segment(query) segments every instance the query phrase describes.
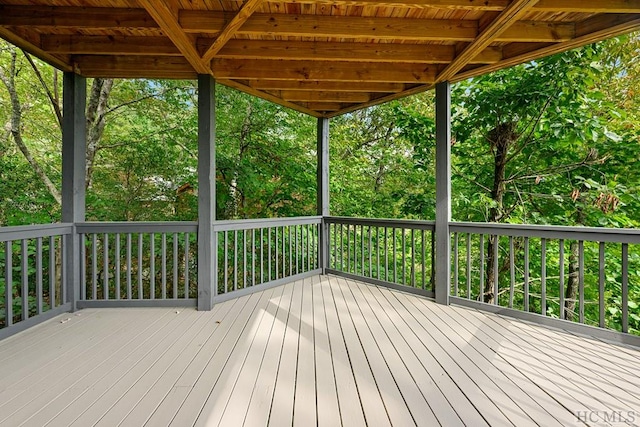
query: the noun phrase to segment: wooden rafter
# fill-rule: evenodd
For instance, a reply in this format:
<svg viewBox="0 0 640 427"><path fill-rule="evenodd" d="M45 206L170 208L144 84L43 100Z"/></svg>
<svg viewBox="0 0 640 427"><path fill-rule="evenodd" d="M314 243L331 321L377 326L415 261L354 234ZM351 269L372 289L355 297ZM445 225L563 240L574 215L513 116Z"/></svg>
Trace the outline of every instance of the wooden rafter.
<svg viewBox="0 0 640 427"><path fill-rule="evenodd" d="M161 36L84 36L59 35L45 35L41 36L41 48L51 53L76 54L122 55L134 54L132 55L153 55L182 56L181 52L169 38Z"/></svg>
<svg viewBox="0 0 640 427"><path fill-rule="evenodd" d="M437 81L445 81L449 80L469 63L478 54L493 42L495 41L517 21L530 10L532 6L536 4L538 0L515 0L479 34L477 38L466 47L438 76Z"/></svg>
<svg viewBox="0 0 640 427"><path fill-rule="evenodd" d="M425 85L420 85L407 89L400 93L396 94L384 95L373 99L366 103L348 106L341 108L341 109L327 115L327 117L333 117L369 107L382 104L393 100L427 91L434 88L436 84L429 84Z"/></svg>
<svg viewBox="0 0 640 427"><path fill-rule="evenodd" d="M577 37L567 43L557 44L543 44L532 51L529 45L524 49L508 46L504 50L513 53L498 63L477 68L457 74L452 80L453 83L511 66L538 59L593 43L597 41L640 30L640 18L633 15L608 14L595 17L581 23L577 28Z"/></svg>
<svg viewBox="0 0 640 427"><path fill-rule="evenodd" d="M148 12L196 71L201 74L206 74L211 72L201 59L195 47L195 44L189 36L183 31L178 22L176 13L177 9L171 7L166 0L159 1L155 0L139 0L139 2Z"/></svg>
<svg viewBox="0 0 640 427"><path fill-rule="evenodd" d="M367 102L371 99L371 95L368 93L356 92L352 93L346 92L333 92L325 91L321 92L313 91L306 91L285 90L279 91L278 96L283 99L295 102L328 102L351 103L362 103Z"/></svg>
<svg viewBox="0 0 640 427"><path fill-rule="evenodd" d="M223 79L250 79L293 80L335 81L350 82L385 82L408 83L429 83L434 81L436 73L434 66L422 64L397 64L392 67L379 63L328 62L322 63L303 61L238 60L215 58L212 62L213 73L216 78Z"/></svg>
<svg viewBox="0 0 640 427"><path fill-rule="evenodd" d="M473 41L479 36L479 26L476 20L389 18L312 15L296 15L255 13L235 34L250 36L330 37L349 39L362 39L428 41ZM575 27L572 23L552 22L518 22L513 29L506 28L495 41L509 42L520 41L525 37L530 40L556 42L572 39ZM224 19L218 12L186 11L180 13L180 23L186 32L198 34L219 33Z"/></svg>
<svg viewBox="0 0 640 427"><path fill-rule="evenodd" d="M209 61L216 55L251 16L260 5L262 4L263 0L247 0L239 11L225 27L216 39L202 56L205 61Z"/></svg>
<svg viewBox="0 0 640 427"><path fill-rule="evenodd" d="M386 43L324 43L287 41L241 40L230 40L217 56L223 58L285 59L320 61L386 62L395 63L405 62L414 63L449 63L455 56L455 45L438 45ZM485 64L499 62L502 58L501 48L489 47L475 57L472 63Z"/></svg>
<svg viewBox="0 0 640 427"><path fill-rule="evenodd" d="M25 51L44 60L60 69L64 71L72 71L72 66L64 59L44 50L26 38L20 36L14 32L8 31L7 29L0 26L0 37L19 47Z"/></svg>
<svg viewBox="0 0 640 427"><path fill-rule="evenodd" d="M236 81L228 79L216 79L217 82L226 86L234 88L258 97L284 106L303 113L316 117L320 117L324 115L317 112L323 110L316 110L308 108L303 105L298 104L284 100L266 92L256 89Z"/></svg>
<svg viewBox="0 0 640 427"><path fill-rule="evenodd" d="M248 85L259 90L281 90L314 91L328 91L359 92L378 92L395 93L402 92L406 86L402 83L359 82L337 82L315 81L274 80L249 80Z"/></svg>
<svg viewBox="0 0 640 427"><path fill-rule="evenodd" d="M145 9L93 7L43 6L0 5L0 25L23 26L32 26L42 28L74 28L83 29L87 28L96 29L155 28L159 28L158 24Z"/></svg>

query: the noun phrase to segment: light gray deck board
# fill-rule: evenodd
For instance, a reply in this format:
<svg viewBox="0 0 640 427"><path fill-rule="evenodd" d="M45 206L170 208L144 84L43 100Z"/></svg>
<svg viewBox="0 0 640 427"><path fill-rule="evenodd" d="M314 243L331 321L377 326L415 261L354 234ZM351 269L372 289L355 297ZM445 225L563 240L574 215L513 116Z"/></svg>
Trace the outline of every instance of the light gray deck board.
<svg viewBox="0 0 640 427"><path fill-rule="evenodd" d="M584 337L467 308L439 305L420 297L335 276L316 276L220 303L210 313L181 308L85 309L76 314L66 314L0 342L0 426L119 426L253 426L310 425L331 426L482 425L580 425L576 411L597 411L601 415L615 411L632 412L640 422L640 350Z"/></svg>

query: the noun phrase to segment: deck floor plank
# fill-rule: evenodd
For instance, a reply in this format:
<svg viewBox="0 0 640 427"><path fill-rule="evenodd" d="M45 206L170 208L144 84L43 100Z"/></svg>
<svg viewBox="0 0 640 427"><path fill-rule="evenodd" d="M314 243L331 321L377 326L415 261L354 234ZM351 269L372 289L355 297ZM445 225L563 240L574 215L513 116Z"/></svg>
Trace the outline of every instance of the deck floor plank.
<svg viewBox="0 0 640 427"><path fill-rule="evenodd" d="M230 426L399 426L418 425L467 426L538 425L551 426L583 424L576 414L595 411L599 417L619 411L640 417L640 350L468 308L438 305L428 299L335 276L314 276L217 304L210 313L181 308L86 309L76 314L64 314L0 342L0 426L192 426L199 425Z"/></svg>
<svg viewBox="0 0 640 427"><path fill-rule="evenodd" d="M293 418L293 426L299 426L303 427L316 425L317 421L317 415L316 398L317 400L315 361L315 332L313 322L313 297L310 279L305 279L302 291L302 308L300 318L298 352L298 358L296 375Z"/></svg>
<svg viewBox="0 0 640 427"><path fill-rule="evenodd" d="M233 333L227 335L196 382L191 389L188 397L172 421L170 425L181 426L194 425L200 419L204 422L208 421L213 406L219 403L217 392L220 388L228 385L224 382L231 376L232 372L225 372L227 367L235 367L238 355L244 347L244 343L249 339L245 331L255 334L255 329L265 310L273 293L273 288L264 292L251 295L258 303L246 306L234 327ZM241 348L233 354L238 343L241 343Z"/></svg>
<svg viewBox="0 0 640 427"><path fill-rule="evenodd" d="M388 411L385 405L368 360L365 350L360 341L356 332L356 328L349 315L347 305L340 289L339 282L343 279L335 277L330 278L332 296L335 304L338 320L344 339L351 364L352 369L359 393L365 418L368 426L390 426L391 422L389 418Z"/></svg>
<svg viewBox="0 0 640 427"><path fill-rule="evenodd" d="M3 424L15 426L20 424L30 418L34 413L46 406L61 394L77 386L84 378L97 370L108 368L117 353L117 349L123 348L123 343L133 340L140 335L141 331L132 326L135 319L142 316L132 313L107 324L99 324L96 329L98 333L97 338L93 339L82 336L78 337L73 335L68 336L70 351L62 354L54 369L50 366L44 375L31 375L25 385L20 383L21 391L14 393L12 398L6 399L1 406L0 412L3 416L0 420ZM74 346L76 340L80 340L84 345ZM28 360L26 364L31 365L38 361ZM59 342L58 346L67 347ZM77 347L79 351L71 351ZM110 355L110 349L115 351ZM11 392L11 387L5 391Z"/></svg>
<svg viewBox="0 0 640 427"><path fill-rule="evenodd" d="M462 421L429 374L429 369L422 365L419 358L407 343L391 319L389 313L393 311L392 307L381 304L371 287L358 282L357 287L363 297L361 301L368 303L370 316L376 317L381 326L388 337L391 345L395 348L401 358L400 363L404 364L410 374L425 402L436 418L438 423L448 426L465 426ZM435 421L431 419L432 425L436 425Z"/></svg>
<svg viewBox="0 0 640 427"><path fill-rule="evenodd" d="M251 391L245 416L242 423L247 426L266 426L268 422L271 405L275 389L278 370L287 331L287 324L292 310L293 292L295 285L294 283L289 283L285 287L275 318L275 321L269 339L266 350L261 363L254 386ZM244 393L241 389L237 393Z"/></svg>
<svg viewBox="0 0 640 427"><path fill-rule="evenodd" d="M267 420L268 425L276 426L291 426L293 422L293 413L295 392L296 376L298 360L298 351L301 315L302 309L302 296L303 286L301 282L297 282L293 290L289 316L287 319L285 335L279 361L274 388L274 392L271 403ZM245 423L248 427L252 424ZM257 416L253 412L252 417Z"/></svg>
<svg viewBox="0 0 640 427"><path fill-rule="evenodd" d="M366 423L354 372L347 349L343 333L340 326L336 309L336 305L330 287L329 280L322 280L320 283L327 325L328 337L330 344L335 377L337 398L340 408L341 423L345 426L361 427L365 427Z"/></svg>
<svg viewBox="0 0 640 427"><path fill-rule="evenodd" d="M334 365L332 355L332 350L330 344L323 295L320 283L322 279L318 276L313 276L311 283L312 289L314 337L316 382L317 398L317 409L318 425L338 425L341 423L340 410L337 393Z"/></svg>
<svg viewBox="0 0 640 427"><path fill-rule="evenodd" d="M487 339L481 339L478 335L482 325L477 323L469 323L459 316L451 315L450 310L442 310L440 305L434 304L429 304L427 309L435 313L441 318L444 323L448 325L464 338L473 346L484 354L487 359L492 361L496 368L501 371L524 391L531 400L536 402L562 425L567 425L575 423L575 416L571 413L536 384L528 378L515 366L507 362L501 354L499 346L492 345L494 341ZM551 420L548 420L550 425L556 424Z"/></svg>

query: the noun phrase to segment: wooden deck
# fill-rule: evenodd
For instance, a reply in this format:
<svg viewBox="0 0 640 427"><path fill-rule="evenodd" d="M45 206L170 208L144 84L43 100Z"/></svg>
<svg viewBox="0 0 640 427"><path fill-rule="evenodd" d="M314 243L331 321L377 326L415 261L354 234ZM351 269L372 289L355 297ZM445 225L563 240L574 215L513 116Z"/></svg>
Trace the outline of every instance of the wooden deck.
<svg viewBox="0 0 640 427"><path fill-rule="evenodd" d="M118 425L297 426L406 426L557 425L604 424L626 425L611 417L625 416L627 425L640 424L640 351L463 308L440 306L426 299L331 276L315 277L218 304L212 312L199 312L189 309L88 309L60 317L0 342L0 425L5 426L114 426Z"/></svg>

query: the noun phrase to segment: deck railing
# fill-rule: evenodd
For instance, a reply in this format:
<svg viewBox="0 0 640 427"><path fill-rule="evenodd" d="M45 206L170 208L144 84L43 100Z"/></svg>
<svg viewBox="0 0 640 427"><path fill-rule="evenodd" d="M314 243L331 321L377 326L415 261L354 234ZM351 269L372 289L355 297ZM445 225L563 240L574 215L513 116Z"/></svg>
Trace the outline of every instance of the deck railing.
<svg viewBox="0 0 640 427"><path fill-rule="evenodd" d="M173 305L194 305L197 292L197 222L106 222L104 223L83 223L77 225L77 231L81 237L81 272L80 307L105 305L95 302L100 301L128 301L140 306L140 301L148 301L147 305L165 305L157 301L164 301Z"/></svg>
<svg viewBox="0 0 640 427"><path fill-rule="evenodd" d="M73 233L73 226L69 224L51 224L0 228L0 339L68 310L70 306L67 302L66 288L62 285L64 278L64 247L66 238Z"/></svg>
<svg viewBox="0 0 640 427"><path fill-rule="evenodd" d="M561 319L597 327L638 334L640 328L639 295L630 293L630 283L637 283L640 278L640 230L498 224L454 223L449 226L452 234L452 280L451 293L453 302L473 305L483 309L498 307L519 311L531 320L544 323L543 318Z"/></svg>
<svg viewBox="0 0 640 427"><path fill-rule="evenodd" d="M319 233L322 217L297 217L292 218L220 221L215 223L214 230L217 234L218 248L218 276L217 301L238 295L238 292L246 293L256 286L274 285L306 275L319 273Z"/></svg>
<svg viewBox="0 0 640 427"><path fill-rule="evenodd" d="M434 255L434 223L430 221L397 220L330 217L324 219L329 228L329 257L328 272L394 287L429 296L434 295L434 271L433 267Z"/></svg>
<svg viewBox="0 0 640 427"><path fill-rule="evenodd" d="M513 315L543 324L593 326L601 330L618 331L628 336L640 334L640 230L468 223L451 223L451 302ZM198 290L197 222L160 222L156 223L99 223L61 224L0 228L0 339L71 308L66 281L66 244L74 233L80 236L80 290L77 303L78 308L125 305L162 306L196 306ZM217 274L214 285L214 302L220 301L324 271L428 296L434 296L434 223L427 221L389 220L331 217L302 217L297 218L219 221L212 226L217 240ZM320 245L326 239L324 262Z"/></svg>
<svg viewBox="0 0 640 427"><path fill-rule="evenodd" d="M197 222L155 222L131 223L83 223L76 226L81 238L81 286L79 307L95 307L121 305L196 305L197 290ZM213 227L218 242L217 261L218 269L216 302L247 292L254 287L281 283L285 280L318 271L318 236L321 217L301 217L296 218L217 221Z"/></svg>

